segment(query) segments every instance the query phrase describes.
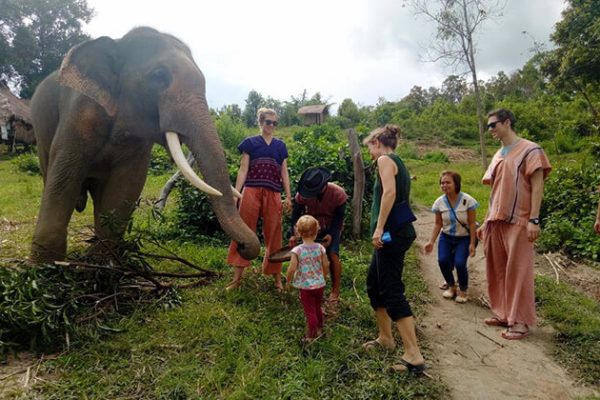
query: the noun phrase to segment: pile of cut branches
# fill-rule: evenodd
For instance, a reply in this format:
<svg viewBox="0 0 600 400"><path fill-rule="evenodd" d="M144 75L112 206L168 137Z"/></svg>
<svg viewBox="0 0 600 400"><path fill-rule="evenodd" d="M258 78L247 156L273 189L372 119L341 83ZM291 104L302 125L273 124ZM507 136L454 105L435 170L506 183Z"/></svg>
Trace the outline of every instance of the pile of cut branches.
<svg viewBox="0 0 600 400"><path fill-rule="evenodd" d="M15 349L26 348L33 351L47 351L69 346L70 339L78 325L93 324L100 330L110 330L105 323L116 313L125 315L141 305L154 304L167 308L181 304L178 289L193 287L210 282L217 274L196 265L178 256L144 233L139 233L120 244L118 253L111 253L104 263L94 262L94 258L73 255L66 261L57 261L51 264L31 265L23 261L10 263L6 261L0 267L0 357ZM158 261L178 264L194 270L189 273L156 271L151 264ZM156 249L153 253L143 252L144 247Z"/></svg>

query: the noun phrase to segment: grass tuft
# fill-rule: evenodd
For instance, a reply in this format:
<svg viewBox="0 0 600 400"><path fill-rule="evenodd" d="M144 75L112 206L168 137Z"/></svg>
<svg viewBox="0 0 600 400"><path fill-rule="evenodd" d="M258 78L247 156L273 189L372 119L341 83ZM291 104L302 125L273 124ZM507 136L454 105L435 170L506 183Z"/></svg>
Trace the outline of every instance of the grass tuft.
<svg viewBox="0 0 600 400"><path fill-rule="evenodd" d="M553 325L557 332L556 341L556 354L559 360L568 368L576 374L584 381L590 384L597 384L600 380L600 304L576 291L569 286L563 283L556 284L550 277L536 276L536 295L541 315Z"/></svg>

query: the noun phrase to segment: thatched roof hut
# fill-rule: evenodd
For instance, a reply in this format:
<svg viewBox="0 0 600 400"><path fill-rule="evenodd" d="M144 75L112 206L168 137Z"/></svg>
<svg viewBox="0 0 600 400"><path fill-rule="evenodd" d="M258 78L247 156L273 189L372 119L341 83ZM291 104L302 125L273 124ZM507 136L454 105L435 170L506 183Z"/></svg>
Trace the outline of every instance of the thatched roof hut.
<svg viewBox="0 0 600 400"><path fill-rule="evenodd" d="M320 124L324 122L329 116L329 107L335 103L330 104L322 105L311 105L302 107L298 110L298 114L302 115L304 117L303 121L304 125L309 125Z"/></svg>
<svg viewBox="0 0 600 400"><path fill-rule="evenodd" d="M23 100L13 95L7 85L4 81L0 81L0 143L10 144L14 148L15 144L19 143L28 145L35 144L35 139L32 126L29 106L28 101Z"/></svg>

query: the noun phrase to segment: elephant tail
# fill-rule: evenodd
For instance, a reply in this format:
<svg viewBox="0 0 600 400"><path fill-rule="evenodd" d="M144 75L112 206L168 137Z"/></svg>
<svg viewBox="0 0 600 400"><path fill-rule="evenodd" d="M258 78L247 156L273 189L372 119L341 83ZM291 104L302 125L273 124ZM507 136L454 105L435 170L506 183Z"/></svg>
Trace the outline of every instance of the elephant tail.
<svg viewBox="0 0 600 400"><path fill-rule="evenodd" d="M87 197L88 187L87 182L84 182L79 196L76 203L75 208L80 213L84 211L86 207L87 203Z"/></svg>

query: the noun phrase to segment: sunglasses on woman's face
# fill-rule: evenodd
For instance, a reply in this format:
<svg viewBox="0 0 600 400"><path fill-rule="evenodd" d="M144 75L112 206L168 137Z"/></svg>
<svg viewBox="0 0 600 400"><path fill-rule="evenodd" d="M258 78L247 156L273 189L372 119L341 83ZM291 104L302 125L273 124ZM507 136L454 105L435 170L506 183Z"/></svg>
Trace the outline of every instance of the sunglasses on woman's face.
<svg viewBox="0 0 600 400"><path fill-rule="evenodd" d="M269 126L273 125L271 126L277 127L278 125L278 121L274 120L268 120L268 119L264 121L264 124L268 126Z"/></svg>

